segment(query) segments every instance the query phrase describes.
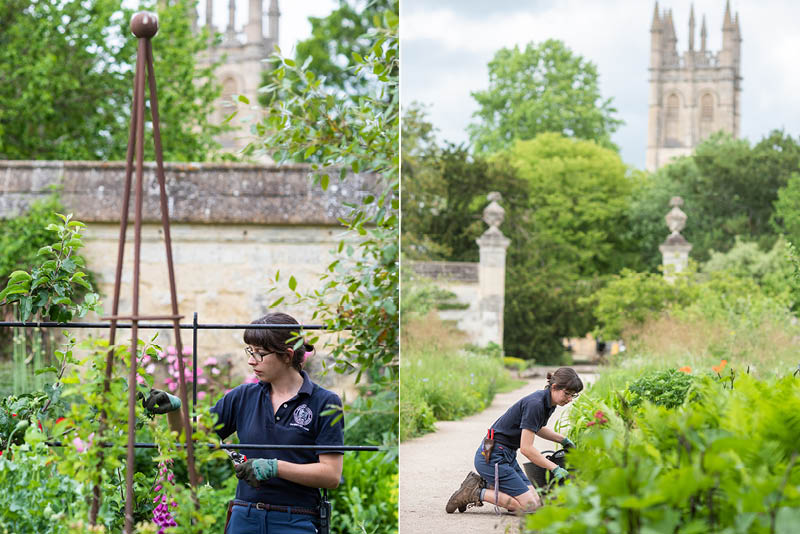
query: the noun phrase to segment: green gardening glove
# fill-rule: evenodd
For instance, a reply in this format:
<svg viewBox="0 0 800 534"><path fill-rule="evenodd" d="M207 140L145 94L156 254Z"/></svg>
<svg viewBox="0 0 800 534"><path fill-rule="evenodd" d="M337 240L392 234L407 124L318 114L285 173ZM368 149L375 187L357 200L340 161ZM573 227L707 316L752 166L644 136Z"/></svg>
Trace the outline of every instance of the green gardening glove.
<svg viewBox="0 0 800 534"><path fill-rule="evenodd" d="M569 474L567 470L559 466L550 471L553 477L556 481L560 481L566 478L570 475Z"/></svg>
<svg viewBox="0 0 800 534"><path fill-rule="evenodd" d="M277 476L278 467L276 458L269 459L259 458L248 460L245 462L234 466L237 478L246 482L250 485L257 488L261 486L261 483Z"/></svg>
<svg viewBox="0 0 800 534"><path fill-rule="evenodd" d="M568 437L565 437L562 441L561 443L564 449L567 450L571 449L576 447L575 443L571 441Z"/></svg>
<svg viewBox="0 0 800 534"><path fill-rule="evenodd" d="M163 414L177 410L181 408L181 402L179 398L164 391L156 389L152 389L147 398L143 400L143 406L146 411L156 414Z"/></svg>

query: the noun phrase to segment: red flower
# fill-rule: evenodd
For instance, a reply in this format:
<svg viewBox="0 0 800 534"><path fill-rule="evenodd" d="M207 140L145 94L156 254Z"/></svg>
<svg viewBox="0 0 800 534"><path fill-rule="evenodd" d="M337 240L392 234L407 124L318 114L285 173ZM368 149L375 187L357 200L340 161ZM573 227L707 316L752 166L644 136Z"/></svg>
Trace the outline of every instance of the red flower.
<svg viewBox="0 0 800 534"><path fill-rule="evenodd" d="M723 370L727 363L727 360L723 359L722 359L719 365L715 366L712 366L712 370L718 374Z"/></svg>
<svg viewBox="0 0 800 534"><path fill-rule="evenodd" d="M15 413L10 414L13 416L11 417L17 417L17 414Z"/></svg>
<svg viewBox="0 0 800 534"><path fill-rule="evenodd" d="M691 367L687 366L685 366L678 369L679 371L684 373L689 374L691 373Z"/></svg>
<svg viewBox="0 0 800 534"><path fill-rule="evenodd" d="M587 422L587 427L590 427L596 424L596 421L591 421Z"/></svg>
<svg viewBox="0 0 800 534"><path fill-rule="evenodd" d="M56 420L56 424L58 424L67 419L65 417L61 417Z"/></svg>
<svg viewBox="0 0 800 534"><path fill-rule="evenodd" d="M39 430L43 432L43 429L41 421L38 421L38 426Z"/></svg>

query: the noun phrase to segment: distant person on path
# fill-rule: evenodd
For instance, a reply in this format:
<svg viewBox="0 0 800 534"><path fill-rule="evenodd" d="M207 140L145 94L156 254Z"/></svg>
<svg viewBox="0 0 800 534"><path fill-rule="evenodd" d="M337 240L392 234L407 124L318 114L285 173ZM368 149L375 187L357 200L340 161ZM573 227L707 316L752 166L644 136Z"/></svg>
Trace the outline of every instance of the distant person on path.
<svg viewBox="0 0 800 534"><path fill-rule="evenodd" d="M574 443L568 438L545 427L556 406L565 406L578 396L583 387L582 381L572 368L562 367L551 373L547 373L547 386L517 401L491 427L475 454L474 465L479 474L470 472L459 488L449 499L446 506L446 513L452 513L457 509L461 512L472 506L481 506L485 501L503 508L510 512L531 511L541 506L541 499L520 467L516 459L517 449L534 464L551 472L553 478L559 481L568 475L566 470L543 456L534 446L534 436L562 444L565 449L574 448ZM495 483L499 486L495 492Z"/></svg>

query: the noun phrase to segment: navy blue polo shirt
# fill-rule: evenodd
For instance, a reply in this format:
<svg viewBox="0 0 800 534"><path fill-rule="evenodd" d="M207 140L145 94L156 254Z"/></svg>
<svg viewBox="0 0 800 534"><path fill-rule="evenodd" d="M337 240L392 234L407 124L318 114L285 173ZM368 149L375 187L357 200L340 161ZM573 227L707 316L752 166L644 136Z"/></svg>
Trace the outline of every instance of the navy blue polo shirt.
<svg viewBox="0 0 800 534"><path fill-rule="evenodd" d="M215 431L223 439L236 432L241 443L292 445L343 445L343 418L331 425L337 414L320 415L332 405L341 407L342 403L338 395L312 382L306 372L302 371L303 383L297 394L274 411L271 402L271 384L263 382L242 384L229 392L210 410L218 415L218 421L222 426ZM274 478L264 482L264 487L254 488L243 480L239 481L236 492L236 498L245 501L289 506L316 507L320 501L320 493L318 489L305 486L280 478ZM299 464L318 463L318 455L328 453L343 453L334 451L299 449L263 450L239 449L248 459L263 458L273 458Z"/></svg>
<svg viewBox="0 0 800 534"><path fill-rule="evenodd" d="M492 426L495 431L495 441L512 449L519 449L522 430L527 429L537 432L546 425L555 408L551 401L550 388L545 388L522 398L509 408Z"/></svg>

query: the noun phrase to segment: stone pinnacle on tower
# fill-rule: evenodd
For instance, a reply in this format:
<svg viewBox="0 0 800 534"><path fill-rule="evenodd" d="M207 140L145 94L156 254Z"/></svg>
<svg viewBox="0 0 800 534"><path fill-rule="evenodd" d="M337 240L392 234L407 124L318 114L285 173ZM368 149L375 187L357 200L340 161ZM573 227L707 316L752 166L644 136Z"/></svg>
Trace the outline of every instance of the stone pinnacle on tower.
<svg viewBox="0 0 800 534"><path fill-rule="evenodd" d="M689 27L689 50L692 51L694 50L695 26L695 19L693 5L692 3L690 10Z"/></svg>
<svg viewBox="0 0 800 534"><path fill-rule="evenodd" d="M262 0L249 0L248 21L245 31L246 35L246 39L248 43L259 43L263 40L262 17Z"/></svg>
<svg viewBox="0 0 800 534"><path fill-rule="evenodd" d="M278 0L271 0L268 12L269 22L269 36L272 41L273 46L277 46L279 42L279 23L280 13L278 5Z"/></svg>
<svg viewBox="0 0 800 534"><path fill-rule="evenodd" d="M723 29L727 27L731 27L733 25L732 20L730 6L730 0L726 0L726 7L724 17L723 25Z"/></svg>
<svg viewBox="0 0 800 534"><path fill-rule="evenodd" d="M229 0L229 16L228 25L226 29L225 37L225 41L231 44L237 41L236 36L235 24L236 10L236 0Z"/></svg>
<svg viewBox="0 0 800 534"><path fill-rule="evenodd" d="M705 52L707 45L707 30L705 14L703 14L701 29L700 33L701 39L701 51Z"/></svg>
<svg viewBox="0 0 800 534"><path fill-rule="evenodd" d="M661 19L659 13L659 6L657 0L655 3L653 18L651 26L651 32L660 29L661 25Z"/></svg>

